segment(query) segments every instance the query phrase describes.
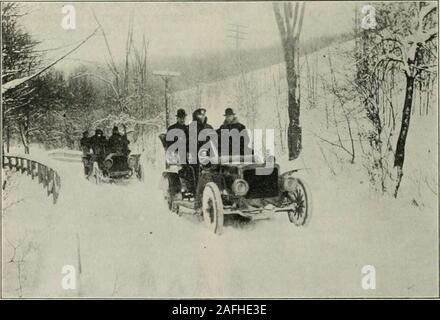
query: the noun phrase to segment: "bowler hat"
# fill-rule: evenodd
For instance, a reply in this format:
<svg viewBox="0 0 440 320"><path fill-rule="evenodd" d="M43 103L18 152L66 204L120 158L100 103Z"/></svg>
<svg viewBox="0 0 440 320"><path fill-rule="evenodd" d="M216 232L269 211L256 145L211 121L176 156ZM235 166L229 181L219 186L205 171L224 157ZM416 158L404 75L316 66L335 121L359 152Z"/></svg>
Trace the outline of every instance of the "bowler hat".
<svg viewBox="0 0 440 320"><path fill-rule="evenodd" d="M235 114L232 108L227 108L226 107L224 116L226 116L235 115Z"/></svg>
<svg viewBox="0 0 440 320"><path fill-rule="evenodd" d="M179 118L182 118L186 116L187 116L187 115L184 109L178 109L177 111L177 115L175 115Z"/></svg>

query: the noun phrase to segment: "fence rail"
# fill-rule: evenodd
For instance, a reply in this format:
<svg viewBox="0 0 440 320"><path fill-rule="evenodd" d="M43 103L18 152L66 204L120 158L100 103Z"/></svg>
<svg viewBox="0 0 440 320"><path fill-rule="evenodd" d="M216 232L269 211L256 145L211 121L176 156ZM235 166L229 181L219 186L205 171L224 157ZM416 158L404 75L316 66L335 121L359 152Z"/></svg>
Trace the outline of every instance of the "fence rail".
<svg viewBox="0 0 440 320"><path fill-rule="evenodd" d="M43 188L47 188L47 196L52 195L54 205L57 202L61 187L61 179L59 175L56 171L49 167L39 162L25 158L17 156L3 155L2 160L2 168L9 168L9 170L15 169L18 172L25 173L31 176L32 180L36 178L38 179L38 183L42 184Z"/></svg>

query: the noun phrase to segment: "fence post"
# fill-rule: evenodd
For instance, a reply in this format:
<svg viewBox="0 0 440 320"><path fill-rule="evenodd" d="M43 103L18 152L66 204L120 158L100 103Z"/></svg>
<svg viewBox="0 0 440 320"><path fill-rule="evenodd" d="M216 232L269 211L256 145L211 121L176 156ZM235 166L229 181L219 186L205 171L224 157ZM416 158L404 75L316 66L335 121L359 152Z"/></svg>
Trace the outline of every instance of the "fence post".
<svg viewBox="0 0 440 320"><path fill-rule="evenodd" d="M53 170L51 168L47 168L47 196L49 196L53 191Z"/></svg>
<svg viewBox="0 0 440 320"><path fill-rule="evenodd" d="M53 179L53 188L52 192L53 198L53 203L56 204L59 194L59 183L58 185L59 177L58 175L55 171Z"/></svg>
<svg viewBox="0 0 440 320"><path fill-rule="evenodd" d="M21 173L23 173L27 170L27 166L26 168L24 164L26 163L26 162L24 158L21 158Z"/></svg>
<svg viewBox="0 0 440 320"><path fill-rule="evenodd" d="M35 177L35 171L34 173L35 169L35 162L31 160L30 159L31 169L31 177L33 181Z"/></svg>
<svg viewBox="0 0 440 320"><path fill-rule="evenodd" d="M26 160L26 169L27 175L30 175L31 173L31 168L32 170L31 164L31 160L27 159Z"/></svg>
<svg viewBox="0 0 440 320"><path fill-rule="evenodd" d="M44 165L42 165L43 171L43 187L47 187L48 185L48 170L46 166Z"/></svg>
<svg viewBox="0 0 440 320"><path fill-rule="evenodd" d="M43 182L42 167L40 163L37 163L37 169L38 179L38 183L42 183Z"/></svg>

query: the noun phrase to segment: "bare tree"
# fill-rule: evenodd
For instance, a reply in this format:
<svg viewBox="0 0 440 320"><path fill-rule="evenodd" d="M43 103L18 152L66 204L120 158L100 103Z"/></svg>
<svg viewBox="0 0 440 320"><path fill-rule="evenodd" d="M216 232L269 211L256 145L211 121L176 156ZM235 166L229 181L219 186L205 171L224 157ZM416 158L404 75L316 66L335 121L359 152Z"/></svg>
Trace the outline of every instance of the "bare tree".
<svg viewBox="0 0 440 320"><path fill-rule="evenodd" d="M290 2L281 3L273 3L273 8L276 21L279 30L284 53L284 57L286 65L286 73L288 88L288 112L289 116L288 137L289 160L294 160L298 157L302 148L301 130L299 118L300 117L299 70L299 39L303 22L305 6L304 2L296 2L294 5Z"/></svg>

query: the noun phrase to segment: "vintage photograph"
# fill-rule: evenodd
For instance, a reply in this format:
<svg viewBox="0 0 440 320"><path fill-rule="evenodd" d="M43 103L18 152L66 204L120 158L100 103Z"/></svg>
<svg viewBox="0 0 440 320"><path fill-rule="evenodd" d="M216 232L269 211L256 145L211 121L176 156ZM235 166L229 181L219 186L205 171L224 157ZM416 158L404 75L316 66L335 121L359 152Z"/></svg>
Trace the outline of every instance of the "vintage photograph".
<svg viewBox="0 0 440 320"><path fill-rule="evenodd" d="M1 1L2 246L1 298L235 298L287 299L390 298L439 298L438 93L438 2L347 1L237 2L77 2Z"/></svg>

